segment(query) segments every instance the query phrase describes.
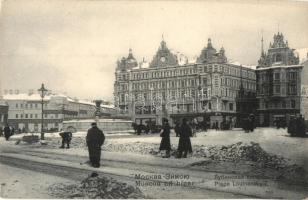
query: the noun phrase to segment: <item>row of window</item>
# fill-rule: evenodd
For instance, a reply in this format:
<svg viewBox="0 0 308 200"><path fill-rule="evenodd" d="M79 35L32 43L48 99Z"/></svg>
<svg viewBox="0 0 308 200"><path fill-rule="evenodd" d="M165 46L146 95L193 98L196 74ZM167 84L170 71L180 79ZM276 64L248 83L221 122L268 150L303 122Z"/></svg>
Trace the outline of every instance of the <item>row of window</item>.
<svg viewBox="0 0 308 200"><path fill-rule="evenodd" d="M135 80L145 79L158 78L170 77L187 75L194 74L198 73L197 72L197 70L193 68L188 68L184 69L180 69L168 70L164 70L149 72L137 72L132 74L132 79Z"/></svg>
<svg viewBox="0 0 308 200"><path fill-rule="evenodd" d="M221 78L221 85L225 85L230 87L237 88L239 89L242 82L243 86L244 89L254 90L256 89L256 85L255 82L248 81L242 80L242 81L237 79L227 78Z"/></svg>
<svg viewBox="0 0 308 200"><path fill-rule="evenodd" d="M157 89L169 87L171 88L180 87L190 87L188 86L194 87L196 86L196 82L198 82L194 79L190 79L186 80L170 81L162 81L150 82L138 83L134 83L132 84L132 88L133 90L137 90L152 89Z"/></svg>
<svg viewBox="0 0 308 200"><path fill-rule="evenodd" d="M189 68L183 69L184 68L180 69L166 70L147 72L136 72L132 74L132 79L135 80L145 79L154 78L160 78L178 76L189 75L198 73L196 72L198 71L194 68ZM207 65L200 68L200 72L208 73L213 72L221 72L225 74L236 76L240 77L241 76L245 78L255 79L255 75L254 71L249 71L246 69L242 69L229 66L219 65ZM123 75L123 76L119 75L118 77L117 75L118 80L128 80L128 76L127 75Z"/></svg>
<svg viewBox="0 0 308 200"><path fill-rule="evenodd" d="M15 117L16 119L20 118L21 119L25 118L26 119L39 119L41 118L41 114L16 114ZM44 118L51 118L51 119L55 118L55 119L59 118L59 115L57 114L44 114Z"/></svg>
<svg viewBox="0 0 308 200"><path fill-rule="evenodd" d="M271 87L270 87L266 85L263 86L260 86L258 89L258 94L267 94L272 93L276 94L291 95L297 95L298 91L297 93L297 86L295 85L289 85L287 88L287 92L286 94L285 87L281 87L281 85L274 85Z"/></svg>
<svg viewBox="0 0 308 200"><path fill-rule="evenodd" d="M262 101L260 101L259 108L263 109L274 108L296 108L296 102L295 100L291 100L291 101L274 102L269 103Z"/></svg>
<svg viewBox="0 0 308 200"><path fill-rule="evenodd" d="M173 88L180 87L184 88L185 87L195 87L197 84L197 80L193 79L189 79L187 80L167 81L146 82L142 83L133 83L132 85L132 89L135 90L156 89ZM231 87L240 88L241 80L234 79L230 78L224 78L222 77L219 81L219 77L215 77L214 79L214 83L215 87L219 87L219 83L220 81L221 85L225 85ZM243 87L246 89L255 90L256 88L255 84L254 82L244 81L246 80L242 81ZM202 84L206 86L211 84L210 79L206 78L202 78ZM124 84L119 86L118 91L124 91L128 89L127 85L125 84Z"/></svg>
<svg viewBox="0 0 308 200"><path fill-rule="evenodd" d="M136 101L145 101L159 99L165 100L168 99L174 99L178 98L181 99L186 98L197 99L201 99L210 97L212 95L211 90L211 89L207 88L209 89L202 89L199 91L193 89L187 90L171 90L166 93L167 92L156 92L158 91L143 93L135 93L132 98ZM216 95L220 97L236 98L238 95L238 91L227 88L223 88L217 89L219 88L214 88L213 93L213 95ZM128 94L120 94L118 99L116 99L116 103L118 101L125 104L129 102L130 101L129 96Z"/></svg>
<svg viewBox="0 0 308 200"><path fill-rule="evenodd" d="M15 108L31 108L29 109L34 108L39 108L41 104L37 103L19 103L21 104L17 103L15 104ZM44 107L47 107L47 104L44 104Z"/></svg>
<svg viewBox="0 0 308 200"><path fill-rule="evenodd" d="M270 80L269 76L273 76L272 77L274 81L279 81L283 79L282 73L278 72L273 72L275 73L268 75L270 74L262 73L259 75L259 79L264 82L268 81ZM292 81L297 80L298 76L298 74L299 73L291 71L293 72L288 72L286 75L286 79Z"/></svg>
<svg viewBox="0 0 308 200"><path fill-rule="evenodd" d="M252 79L255 79L255 72L253 71L249 71L246 69L242 69L229 66L225 66L221 65L220 66L216 65L208 65L203 67L202 72L206 73L213 72L221 72L227 75L237 76L240 77Z"/></svg>
<svg viewBox="0 0 308 200"><path fill-rule="evenodd" d="M167 109L172 112L180 111L184 111L188 112L193 111L194 107L196 110L196 105L190 104L171 104L167 106L165 105L163 105L160 109L164 110L163 111ZM136 106L135 109L135 114L156 114L157 110L156 106ZM226 111L234 111L235 109L234 103L221 103L221 110ZM207 109L211 110L212 109L212 105L210 101L209 103L202 102L201 106L202 110L207 110Z"/></svg>

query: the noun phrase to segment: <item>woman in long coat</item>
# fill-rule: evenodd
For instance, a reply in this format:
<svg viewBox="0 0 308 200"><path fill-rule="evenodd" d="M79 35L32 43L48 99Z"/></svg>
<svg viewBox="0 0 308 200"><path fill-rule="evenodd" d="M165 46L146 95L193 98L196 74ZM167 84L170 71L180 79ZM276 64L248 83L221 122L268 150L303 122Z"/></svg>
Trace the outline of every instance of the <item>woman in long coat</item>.
<svg viewBox="0 0 308 200"><path fill-rule="evenodd" d="M163 130L160 136L162 137L162 140L161 141L159 150L162 151L162 150L166 150L166 155L162 157L167 158L171 157L170 156L171 147L170 140L170 127L168 121L169 120L164 118L163 120L163 124L162 128Z"/></svg>
<svg viewBox="0 0 308 200"><path fill-rule="evenodd" d="M192 131L191 127L187 124L187 118L186 120L184 117L183 122L180 128L180 135L178 149L179 154L178 157L181 158L183 154L184 159L185 158L187 157L187 152L192 153L192 147L191 143L190 138L192 135ZM184 155L183 153L184 152Z"/></svg>

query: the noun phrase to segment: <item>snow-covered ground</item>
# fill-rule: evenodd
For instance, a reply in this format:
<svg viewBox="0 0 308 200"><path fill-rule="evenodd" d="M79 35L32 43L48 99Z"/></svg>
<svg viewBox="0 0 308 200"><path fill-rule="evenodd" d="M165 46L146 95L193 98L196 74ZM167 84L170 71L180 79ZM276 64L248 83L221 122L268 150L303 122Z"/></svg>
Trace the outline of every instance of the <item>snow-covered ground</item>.
<svg viewBox="0 0 308 200"><path fill-rule="evenodd" d="M55 198L48 194L48 187L53 184L60 183L74 183L73 181L63 178L49 175L42 173L32 171L13 167L11 166L0 164L0 172L1 176L0 183L1 181L1 186L0 192L1 190L0 198L24 198L22 199L30 198L41 198L39 199L48 198Z"/></svg>
<svg viewBox="0 0 308 200"><path fill-rule="evenodd" d="M246 133L240 129L228 131L222 131L210 130L206 132L201 132L197 133L197 137L192 137L191 139L192 145L216 146L229 145L239 142L247 143L254 142L259 143L262 148L269 153L275 154L289 159L298 164L308 166L308 138L300 138L290 137L285 129L263 128L258 128L252 133ZM139 144L159 145L161 140L159 134L141 135L133 135L129 133L119 133L117 134L105 134L106 138L105 145L111 144L118 145L128 145L135 146ZM73 133L72 146L73 148L69 151L76 151L73 149L80 148L84 149L85 145L84 139L87 132L77 132ZM58 147L62 141L58 133L46 133L45 136L46 140L52 140L53 144L52 148ZM171 135L171 144L176 147L179 139L173 132ZM32 135L29 133L27 134L20 134L12 136L10 140L16 140L20 139L25 135ZM34 135L40 135L38 132ZM126 153L132 153L131 151Z"/></svg>
<svg viewBox="0 0 308 200"><path fill-rule="evenodd" d="M233 144L239 142L247 143L254 142L259 143L262 148L268 152L285 157L294 161L302 163L304 161L308 166L308 138L301 138L289 137L286 129L262 128L258 128L252 133L246 133L242 130L222 131L210 130L207 132L203 132L197 133L197 137L192 137L191 139L192 145L197 145L212 146L219 145L217 146L228 145ZM113 143L121 144L136 143L146 143L159 144L161 140L158 134L156 137L147 137L121 138L113 138L109 140ZM177 146L178 142L178 138L173 134L171 138L171 143Z"/></svg>
<svg viewBox="0 0 308 200"><path fill-rule="evenodd" d="M99 169L115 173L123 173L127 170L132 170L143 171L149 173L164 173L168 170L178 169L175 171L187 170L190 164L205 160L205 158L190 157L185 159L176 159L173 157L169 159L165 159L158 155L145 154L143 155L133 150L140 147L149 150L154 147L158 149L161 139L158 134L140 135L122 135L115 135L111 136L107 135L102 154L102 167ZM280 155L286 158L290 158L294 162L307 169L308 153L308 138L297 138L289 137L285 129L259 128L252 133L244 133L242 130L222 131L209 130L208 132L201 132L191 139L194 148L202 146L208 147L215 146L226 146L240 142L247 143L253 142L259 143L261 147L269 153ZM14 143L24 135L15 135L9 141L5 141L3 137L0 138L0 144L6 156L10 156L10 152L15 152L14 157L20 156L26 158L37 160L42 159L49 159L54 164L57 162L68 162L67 166L71 166L74 162L74 167L85 166L81 163L88 159L88 153L85 144L85 132L79 132L74 134L71 147L70 149L58 149L61 139L57 133L50 134L46 134L47 145L34 144L30 145L22 142L17 145ZM212 169L204 171L205 180L211 180L215 173L229 173L226 171L233 169L231 165L221 165L213 162ZM1 172L5 173L5 178L3 182L13 184L15 179L10 182L8 178L15 176L8 173L0 167ZM171 143L177 148L178 139L172 132L171 137ZM201 177L200 171L190 171L190 176ZM246 164L242 165L234 165L235 169L243 171ZM37 175L25 172L20 172L37 178ZM25 177L21 179L31 182L31 178ZM108 149L108 146L115 146L118 148L112 148ZM123 164L123 169L119 170L118 167L122 167ZM272 184L278 184L274 180ZM49 183L58 182L56 180ZM50 180L47 176L46 180ZM247 169L250 169L247 164Z"/></svg>

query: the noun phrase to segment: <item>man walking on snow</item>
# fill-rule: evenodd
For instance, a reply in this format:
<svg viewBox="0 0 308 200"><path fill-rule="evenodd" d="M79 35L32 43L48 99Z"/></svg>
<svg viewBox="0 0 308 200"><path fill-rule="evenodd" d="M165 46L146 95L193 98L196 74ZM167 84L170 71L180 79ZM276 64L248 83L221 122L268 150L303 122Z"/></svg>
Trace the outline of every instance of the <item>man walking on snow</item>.
<svg viewBox="0 0 308 200"><path fill-rule="evenodd" d="M102 144L103 145L105 138L103 131L98 128L96 123L95 122L91 124L91 128L88 130L86 138L86 142L88 147L90 162L92 166L96 168L100 167L101 148Z"/></svg>

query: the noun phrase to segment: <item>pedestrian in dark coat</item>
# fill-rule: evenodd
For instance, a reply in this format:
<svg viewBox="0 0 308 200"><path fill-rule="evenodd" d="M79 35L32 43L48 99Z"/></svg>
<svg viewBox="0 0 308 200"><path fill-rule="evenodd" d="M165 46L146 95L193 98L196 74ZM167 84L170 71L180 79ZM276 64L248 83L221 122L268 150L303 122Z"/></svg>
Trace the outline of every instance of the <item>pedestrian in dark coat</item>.
<svg viewBox="0 0 308 200"><path fill-rule="evenodd" d="M216 131L219 130L219 125L218 121L216 121L215 126Z"/></svg>
<svg viewBox="0 0 308 200"><path fill-rule="evenodd" d="M297 133L298 131L297 135L301 137L305 136L306 129L305 125L305 121L302 115L299 115L297 123L297 129L298 129Z"/></svg>
<svg viewBox="0 0 308 200"><path fill-rule="evenodd" d="M192 130L187 123L187 121L184 117L183 122L180 128L180 135L178 149L179 154L178 157L181 158L183 153L183 157L186 158L187 156L187 152L192 153L192 148L190 138L192 135Z"/></svg>
<svg viewBox="0 0 308 200"><path fill-rule="evenodd" d="M170 126L168 122L168 121L169 120L164 118L163 120L163 124L162 128L163 130L160 136L162 137L162 140L161 141L159 150L161 151L162 150L166 150L166 156L165 154L164 158L169 158L170 156L171 147L170 140Z"/></svg>
<svg viewBox="0 0 308 200"><path fill-rule="evenodd" d="M101 148L102 144L103 145L105 138L103 131L98 128L96 123L92 123L91 125L92 127L88 130L86 138L87 145L88 147L90 162L92 166L97 168L100 167Z"/></svg>
<svg viewBox="0 0 308 200"><path fill-rule="evenodd" d="M62 146L61 144L60 148L65 148L65 143L67 146L66 148L70 148L70 142L72 138L72 133L68 131L64 131L66 132L62 132L58 134L62 137Z"/></svg>
<svg viewBox="0 0 308 200"><path fill-rule="evenodd" d="M9 137L11 136L11 130L8 124L6 124L6 126L4 128L4 135L7 141L8 139L9 141Z"/></svg>

